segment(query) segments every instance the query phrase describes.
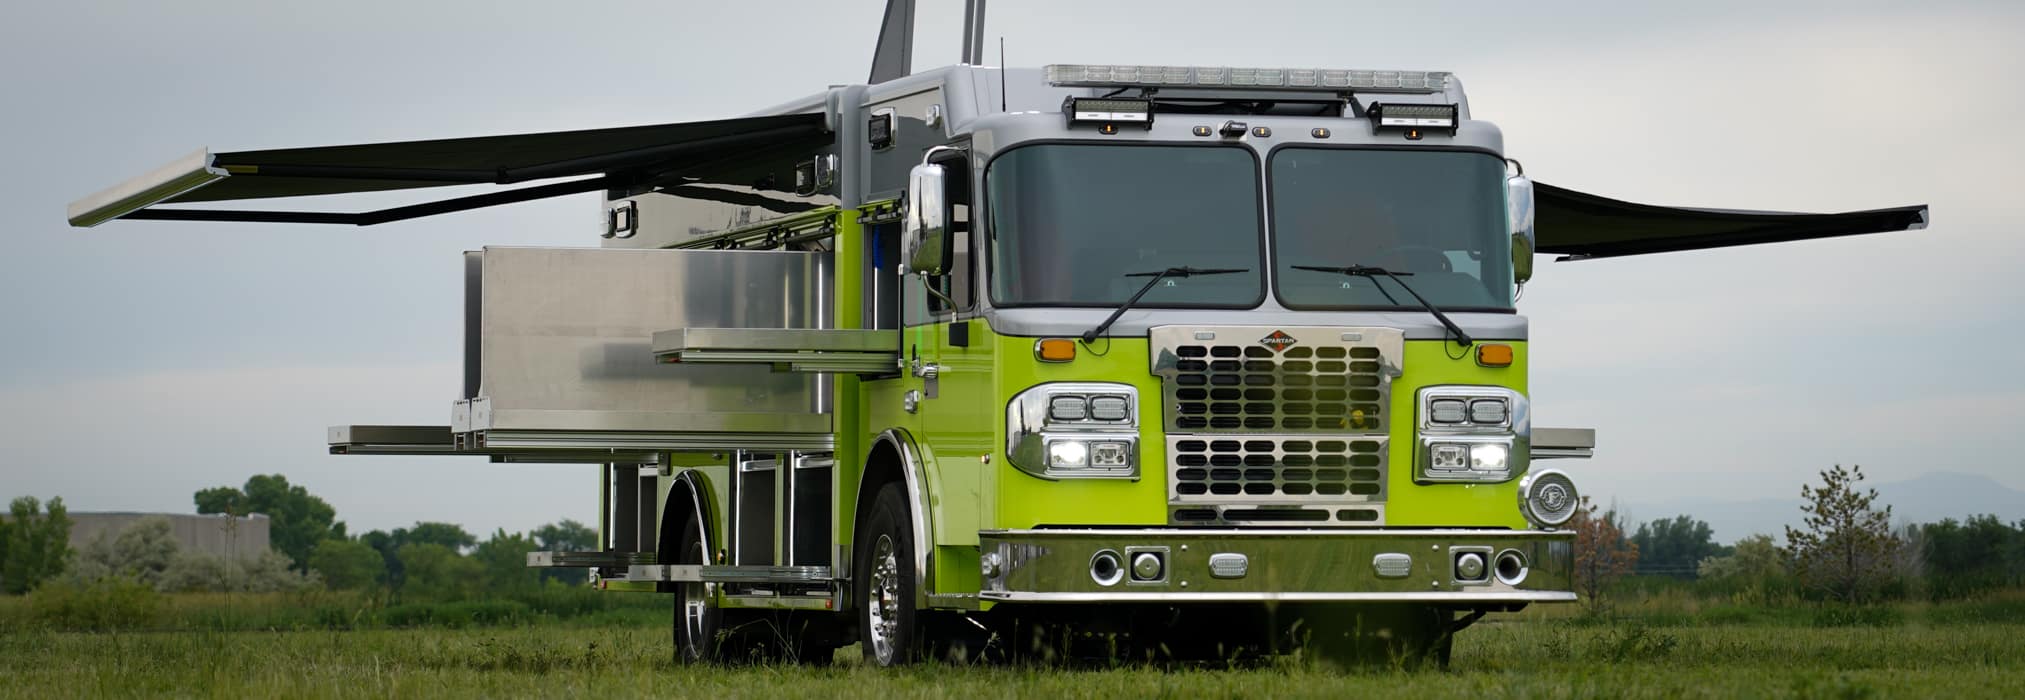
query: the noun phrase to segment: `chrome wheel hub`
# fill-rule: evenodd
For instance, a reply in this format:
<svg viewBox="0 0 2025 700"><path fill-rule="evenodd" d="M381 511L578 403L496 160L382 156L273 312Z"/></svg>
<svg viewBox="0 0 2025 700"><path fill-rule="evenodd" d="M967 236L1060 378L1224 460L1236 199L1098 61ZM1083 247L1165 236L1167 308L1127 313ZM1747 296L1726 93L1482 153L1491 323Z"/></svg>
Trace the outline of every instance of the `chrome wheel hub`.
<svg viewBox="0 0 2025 700"><path fill-rule="evenodd" d="M881 534L876 542L871 562L867 607L869 621L867 633L877 659L882 663L890 663L896 656L896 645L899 627L900 577L895 544L890 536Z"/></svg>

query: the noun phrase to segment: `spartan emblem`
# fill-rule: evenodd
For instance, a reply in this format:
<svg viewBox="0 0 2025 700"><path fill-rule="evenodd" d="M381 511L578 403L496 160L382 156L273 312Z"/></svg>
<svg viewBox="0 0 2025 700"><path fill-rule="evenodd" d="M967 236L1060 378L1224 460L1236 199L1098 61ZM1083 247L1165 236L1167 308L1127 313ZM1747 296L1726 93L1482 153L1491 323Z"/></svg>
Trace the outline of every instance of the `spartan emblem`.
<svg viewBox="0 0 2025 700"><path fill-rule="evenodd" d="M1258 342L1268 347L1277 353L1294 344L1298 341L1295 338L1279 330L1276 330L1262 339Z"/></svg>

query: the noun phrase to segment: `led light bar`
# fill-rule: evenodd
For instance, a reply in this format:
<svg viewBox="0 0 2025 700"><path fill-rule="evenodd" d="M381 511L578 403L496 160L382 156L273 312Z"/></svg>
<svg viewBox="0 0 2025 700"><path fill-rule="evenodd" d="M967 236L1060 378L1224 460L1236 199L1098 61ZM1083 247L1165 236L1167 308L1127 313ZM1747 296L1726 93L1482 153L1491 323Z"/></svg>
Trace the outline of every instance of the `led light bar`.
<svg viewBox="0 0 2025 700"><path fill-rule="evenodd" d="M1420 104L1376 103L1369 108L1368 113L1374 124L1381 129L1403 129L1424 130L1439 129L1453 131L1458 128L1459 116L1458 106L1451 104Z"/></svg>
<svg viewBox="0 0 2025 700"><path fill-rule="evenodd" d="M1065 98L1064 109L1072 125L1088 123L1107 124L1137 124L1151 129L1153 108L1151 101L1142 99L1080 98Z"/></svg>
<svg viewBox="0 0 2025 700"><path fill-rule="evenodd" d="M1381 93L1430 94L1443 92L1447 88L1451 73L1435 71L1389 71L1321 69L1053 64L1045 67L1047 81L1054 86L1099 87L1129 86L1301 90L1334 90Z"/></svg>

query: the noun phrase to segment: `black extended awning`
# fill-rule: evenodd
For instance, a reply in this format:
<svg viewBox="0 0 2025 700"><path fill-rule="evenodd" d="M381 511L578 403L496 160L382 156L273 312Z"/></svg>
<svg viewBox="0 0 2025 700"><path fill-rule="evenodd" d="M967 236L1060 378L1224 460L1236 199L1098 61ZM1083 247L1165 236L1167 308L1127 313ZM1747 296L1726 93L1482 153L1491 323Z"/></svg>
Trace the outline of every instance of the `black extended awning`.
<svg viewBox="0 0 2025 700"><path fill-rule="evenodd" d="M1536 252L1562 255L1560 261L1669 252L1908 230L1924 228L1929 220L1926 205L1830 214L1817 214L1665 207L1616 200L1536 182Z"/></svg>
<svg viewBox="0 0 2025 700"><path fill-rule="evenodd" d="M832 140L823 115L814 113L616 128L373 144L219 153L200 151L167 166L71 204L67 215L72 226L87 227L115 219L277 222L366 225L576 193L624 188L663 180L734 155L776 148L814 148ZM509 185L564 178L577 179L375 211L351 213L162 208L156 205L323 195L475 184Z"/></svg>

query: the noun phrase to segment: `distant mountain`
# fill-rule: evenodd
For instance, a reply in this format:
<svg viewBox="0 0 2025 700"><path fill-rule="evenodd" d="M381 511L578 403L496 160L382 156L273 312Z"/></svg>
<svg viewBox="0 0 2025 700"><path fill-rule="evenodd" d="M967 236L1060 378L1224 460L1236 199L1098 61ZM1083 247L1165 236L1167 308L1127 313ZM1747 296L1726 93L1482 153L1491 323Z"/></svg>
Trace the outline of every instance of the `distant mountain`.
<svg viewBox="0 0 2025 700"><path fill-rule="evenodd" d="M1879 503L1892 506L1894 524L1935 522L1945 518L1963 519L1971 515L1992 514L2009 523L2025 519L2025 494L1986 477L1952 472L1937 472L1902 481L1875 484ZM1627 499L1618 504L1636 523L1685 514L1710 523L1717 541L1727 544L1750 534L1765 533L1783 541L1783 527L1801 525L1800 498L1786 499L1761 499L1742 501L1680 501L1644 503Z"/></svg>

